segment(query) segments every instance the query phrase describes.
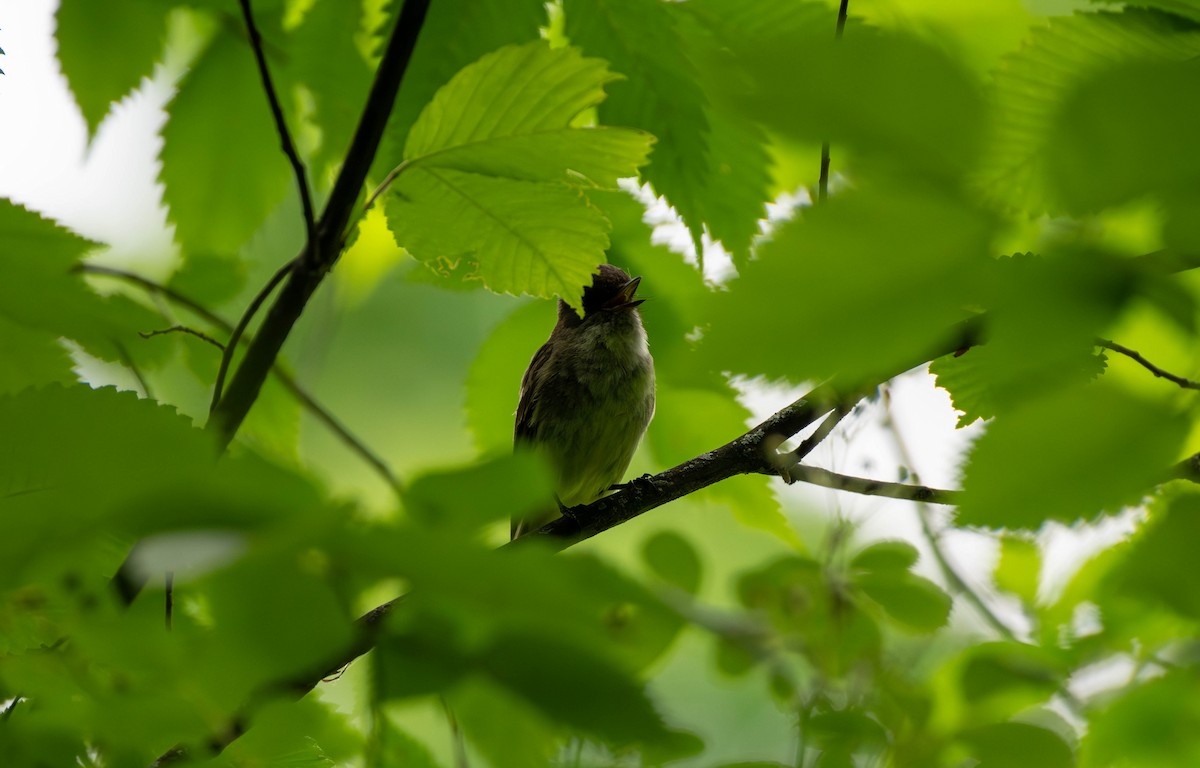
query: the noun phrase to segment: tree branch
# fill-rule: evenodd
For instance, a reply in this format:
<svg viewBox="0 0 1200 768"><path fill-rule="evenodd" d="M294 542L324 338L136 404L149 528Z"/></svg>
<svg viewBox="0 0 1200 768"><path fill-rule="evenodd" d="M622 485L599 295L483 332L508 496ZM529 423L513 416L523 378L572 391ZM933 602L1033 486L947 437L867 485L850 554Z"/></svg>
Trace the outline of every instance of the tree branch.
<svg viewBox="0 0 1200 768"><path fill-rule="evenodd" d="M351 450L373 468L379 475L398 495L402 486L399 480L384 461L303 388L296 381L277 361L270 370L280 384ZM170 301L186 308L212 325L228 333L232 328L231 324L196 301L174 289L133 273L118 269L90 264L79 264L74 271L105 276L123 280L166 298ZM185 332L223 349L225 345L193 329L182 326L176 327L138 334L146 338L171 332ZM237 341L248 346L252 340L242 335Z"/></svg>
<svg viewBox="0 0 1200 768"><path fill-rule="evenodd" d="M229 386L212 412L207 428L214 433L222 450L233 438L257 397L262 385L291 330L307 303L340 253L342 236L376 153L429 5L429 0L406 0L390 37L349 150L317 226L317 242L309 244L288 277ZM310 257L314 252L320 256L319 261Z"/></svg>
<svg viewBox="0 0 1200 768"><path fill-rule="evenodd" d="M820 165L820 172L818 184L818 201L825 201L828 194L828 185L830 162L830 141L822 142ZM843 36L848 10L848 0L841 0L838 13L835 35L835 39L840 40Z"/></svg>
<svg viewBox="0 0 1200 768"><path fill-rule="evenodd" d="M875 480L836 473L822 468L800 464L795 464L777 472L788 483L803 482L828 488L860 494L912 501L945 505L957 505L961 496L961 491L938 489L920 485L913 485Z"/></svg>
<svg viewBox="0 0 1200 768"><path fill-rule="evenodd" d="M1200 390L1200 383L1195 382L1168 372L1154 365L1139 353L1112 341L1101 338L1094 339L1095 345L1116 352L1129 358L1140 364L1156 377L1163 378L1183 388L1188 389Z"/></svg>

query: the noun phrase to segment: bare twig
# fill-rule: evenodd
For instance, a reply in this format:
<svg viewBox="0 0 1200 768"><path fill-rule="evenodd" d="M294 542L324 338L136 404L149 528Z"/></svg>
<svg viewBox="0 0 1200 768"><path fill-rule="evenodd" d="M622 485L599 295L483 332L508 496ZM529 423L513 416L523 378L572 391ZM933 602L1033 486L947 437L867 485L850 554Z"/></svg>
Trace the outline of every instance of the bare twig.
<svg viewBox="0 0 1200 768"><path fill-rule="evenodd" d="M286 276L292 271L297 261L293 259L276 271L267 283L252 300L231 333L229 341L225 346L213 389L213 394L210 406L210 419L220 403L223 395L224 383L234 353L240 340L253 317L266 299Z"/></svg>
<svg viewBox="0 0 1200 768"><path fill-rule="evenodd" d="M139 332L139 336L145 339L152 338L156 336L174 333L181 333L198 338L224 352L225 345L201 331L182 325L176 325L171 327L147 332Z"/></svg>
<svg viewBox="0 0 1200 768"><path fill-rule="evenodd" d="M828 488L860 494L942 505L954 505L958 503L961 491L943 490L920 485L914 485L868 479L836 473L825 469L801 464L793 464L780 472L786 472L785 482L803 482Z"/></svg>
<svg viewBox="0 0 1200 768"><path fill-rule="evenodd" d="M301 387L282 365L276 363L271 370L283 387L341 440L347 447L375 469L384 481L398 494L402 486L399 480L385 463L330 412ZM191 298L171 288L134 273L118 269L88 264L77 265L77 271L124 280L188 309L217 328L229 333L232 328L230 323ZM188 333L223 349L223 345L199 332L182 326L140 334L146 338L174 331ZM250 344L250 339L242 335L238 341L246 345Z"/></svg>
<svg viewBox="0 0 1200 768"><path fill-rule="evenodd" d="M301 199L304 220L309 247L308 252L311 258L318 259L316 231L316 219L306 176L306 171L295 147L271 77L263 48L263 42L253 16L250 0L239 0L251 44L257 63L264 90L267 97L280 139L282 150L292 166Z"/></svg>
<svg viewBox="0 0 1200 768"><path fill-rule="evenodd" d="M823 202L827 199L830 162L830 142L825 140L822 144L820 166L820 173L818 185L818 201ZM835 35L835 39L841 40L843 34L848 12L848 0L841 0L838 13Z"/></svg>
<svg viewBox="0 0 1200 768"><path fill-rule="evenodd" d="M1162 369L1151 363L1138 352L1106 339L1098 338L1093 341L1095 345L1118 353L1133 360L1141 365L1156 377L1165 379L1185 389L1200 390L1200 383L1176 375Z"/></svg>

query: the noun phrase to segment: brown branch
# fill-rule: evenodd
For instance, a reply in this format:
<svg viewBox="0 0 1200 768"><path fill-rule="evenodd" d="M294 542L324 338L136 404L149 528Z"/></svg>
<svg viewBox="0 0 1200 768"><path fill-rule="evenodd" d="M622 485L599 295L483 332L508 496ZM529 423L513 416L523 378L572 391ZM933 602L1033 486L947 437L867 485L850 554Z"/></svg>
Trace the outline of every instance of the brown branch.
<svg viewBox="0 0 1200 768"><path fill-rule="evenodd" d="M961 491L943 490L920 485L913 485L875 480L846 475L821 468L802 464L794 464L785 469L781 468L779 474L787 483L803 482L828 488L866 495L945 505L957 505L961 496Z"/></svg>
<svg viewBox="0 0 1200 768"><path fill-rule="evenodd" d="M1200 390L1200 384L1183 377L1178 376L1162 369L1153 364L1137 352L1107 339L1098 338L1093 341L1095 345L1118 353L1133 360L1141 365L1156 377L1163 378L1185 389Z"/></svg>
<svg viewBox="0 0 1200 768"><path fill-rule="evenodd" d="M148 339L162 335L167 335L173 333L181 333L198 338L224 352L225 345L205 333L189 327L180 325L177 325L167 328L146 332L139 332L138 335L144 339Z"/></svg>
<svg viewBox="0 0 1200 768"><path fill-rule="evenodd" d="M317 226L317 241L308 247L289 276L228 387L211 413L207 428L215 434L222 449L232 440L253 404L283 345L307 303L340 253L342 237L375 156L429 5L429 0L406 0L390 37L349 150ZM321 259L310 258L314 251Z"/></svg>

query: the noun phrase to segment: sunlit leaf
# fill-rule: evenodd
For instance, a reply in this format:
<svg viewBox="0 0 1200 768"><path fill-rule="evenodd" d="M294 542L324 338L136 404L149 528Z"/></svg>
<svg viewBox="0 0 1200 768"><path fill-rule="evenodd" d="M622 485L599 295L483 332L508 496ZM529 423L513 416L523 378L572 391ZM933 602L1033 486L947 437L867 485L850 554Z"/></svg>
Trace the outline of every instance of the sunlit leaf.
<svg viewBox="0 0 1200 768"><path fill-rule="evenodd" d="M634 175L646 156L652 136L622 128L571 128L573 118L604 99L603 85L614 78L602 61L582 58L575 49L552 49L541 43L503 48L462 70L435 96L411 130L387 205L388 222L399 244L422 261L470 264L467 276L498 292L558 295L577 307L583 290L608 245L608 222L570 182L612 187L619 177Z"/></svg>

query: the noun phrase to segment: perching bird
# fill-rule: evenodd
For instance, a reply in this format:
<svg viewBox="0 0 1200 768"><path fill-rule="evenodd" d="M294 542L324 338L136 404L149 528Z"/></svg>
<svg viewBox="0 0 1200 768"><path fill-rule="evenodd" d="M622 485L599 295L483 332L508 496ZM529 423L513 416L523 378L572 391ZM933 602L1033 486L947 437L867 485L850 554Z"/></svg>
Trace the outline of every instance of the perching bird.
<svg viewBox="0 0 1200 768"><path fill-rule="evenodd" d="M534 355L522 379L513 440L517 449L528 446L543 453L555 472L557 499L563 508L592 502L621 480L652 417L655 404L654 366L638 307L644 300L634 298L641 279L605 263L583 293L583 317L560 298L558 305L558 320L547 342ZM514 539L551 521L556 514L550 514L512 521L511 535Z"/></svg>

